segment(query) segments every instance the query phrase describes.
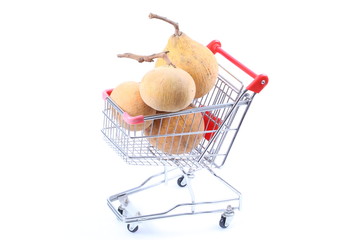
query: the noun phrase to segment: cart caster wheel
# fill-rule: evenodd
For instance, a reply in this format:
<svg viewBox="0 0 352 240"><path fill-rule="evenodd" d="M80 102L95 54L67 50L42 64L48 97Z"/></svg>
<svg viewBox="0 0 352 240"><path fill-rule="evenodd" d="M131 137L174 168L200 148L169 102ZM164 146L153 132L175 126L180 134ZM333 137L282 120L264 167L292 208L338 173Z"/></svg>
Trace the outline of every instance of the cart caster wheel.
<svg viewBox="0 0 352 240"><path fill-rule="evenodd" d="M124 210L121 206L117 209L120 214L123 215Z"/></svg>
<svg viewBox="0 0 352 240"><path fill-rule="evenodd" d="M230 225L228 224L226 224L226 217L222 216L221 217L221 218L219 222L220 227L222 228L226 228Z"/></svg>
<svg viewBox="0 0 352 240"><path fill-rule="evenodd" d="M180 187L185 187L187 184L186 179L185 181L184 176L180 176L182 177L178 178L177 183Z"/></svg>
<svg viewBox="0 0 352 240"><path fill-rule="evenodd" d="M137 231L138 229L138 225L130 226L132 225L128 224L127 225L128 232L129 231L133 233Z"/></svg>
<svg viewBox="0 0 352 240"><path fill-rule="evenodd" d="M222 214L220 219L219 224L221 228L227 228L230 224L232 221L234 217L234 208L230 205L228 205L224 213Z"/></svg>

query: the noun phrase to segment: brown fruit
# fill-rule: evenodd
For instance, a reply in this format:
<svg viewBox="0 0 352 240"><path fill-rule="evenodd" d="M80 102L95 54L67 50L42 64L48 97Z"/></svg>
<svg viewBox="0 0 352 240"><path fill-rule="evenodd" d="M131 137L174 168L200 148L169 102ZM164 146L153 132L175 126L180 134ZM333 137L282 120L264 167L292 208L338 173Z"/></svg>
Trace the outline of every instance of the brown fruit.
<svg viewBox="0 0 352 240"><path fill-rule="evenodd" d="M164 51L167 51L169 59L175 66L184 70L192 76L196 86L196 91L195 98L199 98L207 94L215 85L218 75L218 63L213 53L205 46L187 36L186 34L180 31L178 24L168 19L154 14L150 14L149 18L156 18L167 22L171 24L175 27L175 33L169 39ZM156 62L156 67L166 65L167 63L164 59L160 58Z"/></svg>
<svg viewBox="0 0 352 240"><path fill-rule="evenodd" d="M203 138L203 133L194 133L197 132L204 132L204 124L203 117L201 113L189 113L191 114L182 115L154 120L153 124L144 130L144 134L147 136L155 136L157 137L147 138L152 145L163 152L169 154L179 154L188 153L192 151L200 142ZM171 134L175 136L162 136L162 135ZM192 107L188 107L185 109L192 109ZM176 135L181 134L183 135Z"/></svg>
<svg viewBox="0 0 352 240"><path fill-rule="evenodd" d="M111 99L125 112L127 112L130 116L134 117L140 115L146 116L148 115L152 115L156 114L156 110L150 107L144 103L140 95L139 88L139 82L128 81L121 84L114 88L110 95ZM117 112L117 111L113 109L113 114L117 119L122 127L133 130L138 131L142 130L150 125L153 121L145 121L144 123L136 124L128 124L123 120L122 115Z"/></svg>

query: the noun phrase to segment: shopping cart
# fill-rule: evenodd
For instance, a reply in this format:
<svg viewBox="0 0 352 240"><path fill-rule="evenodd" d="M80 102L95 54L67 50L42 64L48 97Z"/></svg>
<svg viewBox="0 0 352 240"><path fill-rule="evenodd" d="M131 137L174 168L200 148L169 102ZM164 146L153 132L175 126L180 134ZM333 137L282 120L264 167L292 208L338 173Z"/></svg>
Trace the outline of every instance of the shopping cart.
<svg viewBox="0 0 352 240"><path fill-rule="evenodd" d="M129 231L134 232L138 230L138 225L142 222L150 220L179 216L192 215L207 213L221 213L219 224L222 228L228 227L234 215L235 210L241 210L241 193L213 171L223 166L240 128L243 120L256 94L260 92L268 83L268 77L262 74L257 75L222 49L219 41L214 40L206 46L215 54L219 53L224 59L242 73L251 78L251 82L247 87L226 68L221 66L216 84L208 94L193 101L192 106L182 111L171 113L160 113L150 116L143 116L131 117L118 106L114 102L109 96L112 90L103 91L103 97L105 101L105 106L103 111L104 117L102 132L106 140L126 163L134 165L155 166L163 166L163 171L148 178L137 187L110 196L107 200L108 205L119 220L126 223ZM170 181L172 179L177 179L176 183L181 187L187 187L190 195L189 200L178 202L165 209L143 214L130 198L142 192L154 188ZM232 196L214 200L197 201L192 183L196 172L205 168L216 180L216 182L224 186ZM141 130L140 125L144 125Z"/></svg>

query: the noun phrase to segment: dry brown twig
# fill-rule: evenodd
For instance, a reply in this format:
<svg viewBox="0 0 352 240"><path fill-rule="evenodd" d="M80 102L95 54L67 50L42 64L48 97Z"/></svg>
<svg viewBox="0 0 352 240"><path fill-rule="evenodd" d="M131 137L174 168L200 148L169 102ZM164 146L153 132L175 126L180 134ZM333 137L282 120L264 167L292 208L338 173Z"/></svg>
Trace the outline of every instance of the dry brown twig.
<svg viewBox="0 0 352 240"><path fill-rule="evenodd" d="M176 68L176 67L170 60L167 55L168 51L163 51L165 52L162 52L145 56L141 55L138 55L130 53L118 54L117 57L122 58L130 58L136 60L141 63L144 62L154 62L154 59L157 58L163 58L167 64L172 66Z"/></svg>
<svg viewBox="0 0 352 240"><path fill-rule="evenodd" d="M156 14L150 13L149 16L150 19L153 19L154 18L162 20L174 26L175 30L175 35L178 36L182 35L182 33L179 29L179 24L173 21L168 19L165 17L160 16Z"/></svg>

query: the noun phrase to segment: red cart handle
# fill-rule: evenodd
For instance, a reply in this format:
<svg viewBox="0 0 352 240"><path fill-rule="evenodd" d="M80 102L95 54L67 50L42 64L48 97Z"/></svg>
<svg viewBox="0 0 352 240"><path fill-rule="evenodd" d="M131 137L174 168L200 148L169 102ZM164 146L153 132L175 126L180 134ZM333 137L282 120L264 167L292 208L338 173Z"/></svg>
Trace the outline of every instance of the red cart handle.
<svg viewBox="0 0 352 240"><path fill-rule="evenodd" d="M214 54L219 53L231 62L254 79L246 88L248 90L258 93L267 85L269 80L267 75L261 74L258 75L248 68L225 51L221 48L221 44L219 40L214 40L207 45L207 46Z"/></svg>

